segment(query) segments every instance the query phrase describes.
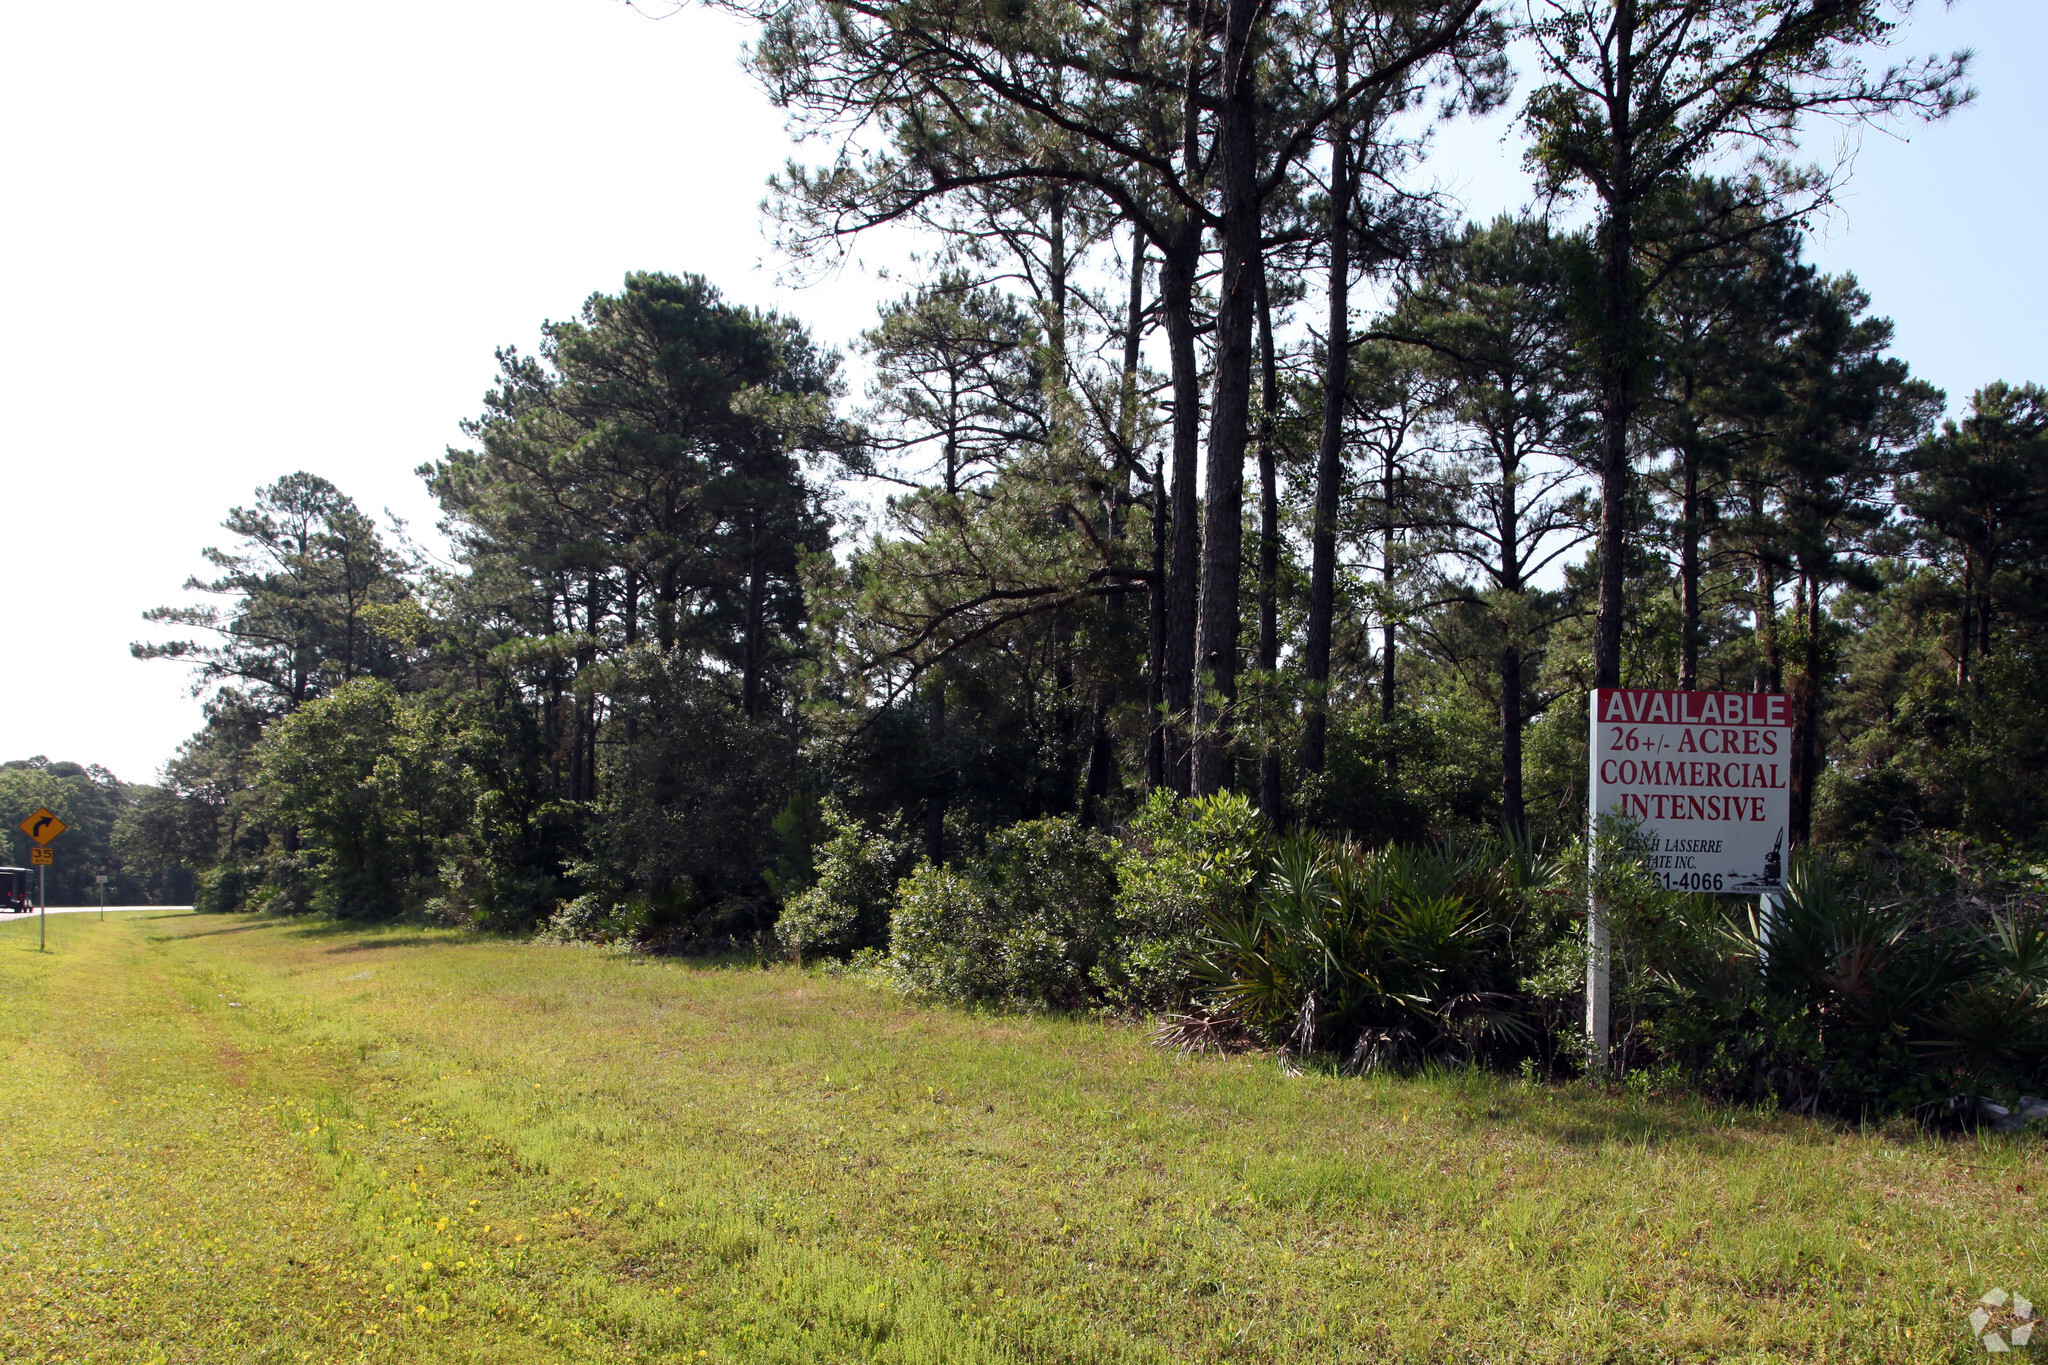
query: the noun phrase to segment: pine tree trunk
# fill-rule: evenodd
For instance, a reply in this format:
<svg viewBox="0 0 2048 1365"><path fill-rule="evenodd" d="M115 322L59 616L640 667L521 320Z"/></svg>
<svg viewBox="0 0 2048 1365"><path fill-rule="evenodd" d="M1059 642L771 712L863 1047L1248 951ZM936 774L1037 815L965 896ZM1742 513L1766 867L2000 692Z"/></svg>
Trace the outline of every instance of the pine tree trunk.
<svg viewBox="0 0 2048 1365"><path fill-rule="evenodd" d="M1503 823L1508 830L1519 837L1524 831L1522 702L1523 680L1523 658L1519 649L1512 644L1503 648L1499 661L1500 701L1500 720L1502 735L1503 795Z"/></svg>
<svg viewBox="0 0 2048 1365"><path fill-rule="evenodd" d="M1819 723L1824 655L1818 585L1809 575L1801 574L1799 608L1804 627L1802 671L1794 690L1793 705L1794 718L1789 783L1791 837L1794 847L1811 841L1814 798L1819 774Z"/></svg>
<svg viewBox="0 0 2048 1365"><path fill-rule="evenodd" d="M1144 305L1144 282L1147 241L1142 231L1134 228L1129 273L1129 287L1120 372L1117 430L1117 469L1112 491L1111 544L1118 542L1127 524L1129 508L1133 505L1133 479L1138 457L1138 388ZM1120 616L1126 608L1126 595L1121 580L1108 599L1112 612Z"/></svg>
<svg viewBox="0 0 2048 1365"><path fill-rule="evenodd" d="M587 801L595 799L595 692L586 685L586 673L593 667L596 657L601 606L599 576L593 572L586 577L584 639L576 654L576 678L578 694L572 766L575 772L576 799Z"/></svg>
<svg viewBox="0 0 2048 1365"><path fill-rule="evenodd" d="M1970 661L1973 630L1972 611L1975 602L1974 563L1966 554L1964 558L1964 584L1959 635L1959 649L1957 659L1957 684L1959 688L1967 686L1970 678Z"/></svg>
<svg viewBox="0 0 2048 1365"><path fill-rule="evenodd" d="M1681 630L1680 690L1697 690L1700 624L1700 527L1698 455L1694 443L1688 439L1681 453L1683 464L1683 484L1680 532Z"/></svg>
<svg viewBox="0 0 2048 1365"><path fill-rule="evenodd" d="M1111 786L1113 754L1107 722L1110 700L1110 691L1107 683L1096 686L1093 703L1090 728L1091 738L1084 781L1081 822L1088 827L1104 828L1104 801Z"/></svg>
<svg viewBox="0 0 2048 1365"><path fill-rule="evenodd" d="M637 643L639 602L642 589L642 581L638 571L630 568L625 571L624 592L622 602L623 632L624 644L629 650ZM639 737L639 718L635 712L629 710L625 718L625 739L629 748L637 744Z"/></svg>
<svg viewBox="0 0 2048 1365"><path fill-rule="evenodd" d="M1595 632L1594 687L1619 687L1625 592L1624 576L1630 467L1628 442L1636 395L1637 365L1633 301L1632 136L1634 0L1618 0L1613 29L1614 98L1608 101L1608 132L1613 148L1608 180L1603 249L1601 334L1596 348L1601 429L1599 467L1602 502L1598 541L1599 576Z"/></svg>
<svg viewBox="0 0 2048 1365"><path fill-rule="evenodd" d="M1066 246L1067 195L1064 188L1056 188L1052 193L1048 217L1048 301L1049 309L1047 347L1051 362L1047 369L1048 411L1052 421L1052 433L1055 449L1060 447L1062 436L1074 425L1069 377L1068 330L1068 280Z"/></svg>
<svg viewBox="0 0 2048 1365"><path fill-rule="evenodd" d="M1755 594L1753 606L1753 626L1759 641L1758 672L1753 690L1758 692L1777 693L1782 691L1782 664L1777 627L1775 575L1766 553L1758 547L1755 574Z"/></svg>
<svg viewBox="0 0 2048 1365"><path fill-rule="evenodd" d="M765 592L765 574L760 543L759 515L757 511L749 532L749 570L744 622L742 686L742 714L749 717L756 715L760 704L763 643L762 639Z"/></svg>
<svg viewBox="0 0 2048 1365"><path fill-rule="evenodd" d="M1390 445L1383 455L1382 484L1386 521L1382 537L1382 592L1387 606L1383 608L1380 694L1382 723L1390 726L1395 718L1396 688L1397 629L1390 611L1396 584L1395 551L1397 533L1394 508L1396 504L1396 455ZM1385 771L1390 781L1399 765L1390 750L1385 763Z"/></svg>
<svg viewBox="0 0 2048 1365"><path fill-rule="evenodd" d="M656 620L657 646L665 658L674 650L677 640L678 626L676 606L677 600L677 565L671 560L663 564L657 587L656 598Z"/></svg>
<svg viewBox="0 0 2048 1365"><path fill-rule="evenodd" d="M1500 712L1503 790L1503 825L1516 837L1524 833L1522 700L1524 658L1513 633L1515 625L1510 622L1499 660ZM1501 589L1520 600L1525 590L1519 478L1520 448L1512 431L1500 445L1501 494L1495 531L1500 541Z"/></svg>
<svg viewBox="0 0 2048 1365"><path fill-rule="evenodd" d="M1277 572L1280 537L1275 443L1279 388L1263 256L1258 263L1257 292L1262 394L1258 449L1260 485L1260 538L1258 572L1258 622L1257 667L1260 673L1260 739L1258 765L1258 807L1277 828L1284 814L1277 726L1275 684L1278 663Z"/></svg>
<svg viewBox="0 0 2048 1365"><path fill-rule="evenodd" d="M1987 563L1984 574L1980 575L1977 606L1978 642L1978 654L1980 661L1988 660L1991 650L1991 640L1993 609L1988 587L1992 572L1992 565Z"/></svg>
<svg viewBox="0 0 2048 1365"><path fill-rule="evenodd" d="M1352 197L1348 125L1340 121L1333 127L1329 222L1328 317L1326 327L1326 352L1311 534L1311 567L1303 657L1306 690L1301 765L1304 774L1320 773L1325 766L1330 660L1333 627L1336 530L1342 463L1343 426L1348 393L1349 361L1349 205ZM1348 52L1340 48L1336 62L1339 83L1348 83ZM1341 6L1335 16L1341 24Z"/></svg>
<svg viewBox="0 0 2048 1365"><path fill-rule="evenodd" d="M927 796L925 816L925 857L936 866L942 866L945 860L944 825L950 791L950 771L946 763L946 684L942 666L933 669L928 706L927 729L928 754L933 776Z"/></svg>
<svg viewBox="0 0 2048 1365"><path fill-rule="evenodd" d="M1147 732L1145 756L1145 780L1147 793L1165 788L1167 780L1167 728L1163 713L1166 705L1167 569L1167 533L1168 515L1163 455L1154 465L1154 492L1152 500L1152 532L1151 577L1147 586Z"/></svg>
<svg viewBox="0 0 2048 1365"><path fill-rule="evenodd" d="M1141 355L1146 237L1134 227L1120 379L1117 431L1116 469L1109 495L1107 542L1112 548L1112 569L1125 562L1118 550L1127 528L1132 496L1133 467L1137 456L1137 380ZM1107 724L1110 710L1118 697L1108 680L1097 683L1083 809L1083 822L1100 827L1104 819L1103 803L1112 787L1118 785L1114 739ZM1128 603L1121 579L1107 599L1113 637L1123 640ZM1151 659L1148 649L1147 688L1151 686ZM1152 726L1148 724L1147 747L1149 752Z"/></svg>
<svg viewBox="0 0 2048 1365"><path fill-rule="evenodd" d="M1066 765L1080 757L1085 781L1086 753L1077 755L1078 726L1076 712L1075 628L1071 614L1062 606L1053 611L1050 624L1054 672L1054 728L1057 738L1058 768L1061 778L1054 789L1051 807L1055 814L1067 814L1077 805L1075 772Z"/></svg>
<svg viewBox="0 0 2048 1365"><path fill-rule="evenodd" d="M1161 302L1168 339L1173 396L1170 558L1165 589L1164 705L1163 758L1166 784L1183 796L1190 790L1188 724L1192 711L1198 598L1200 540L1196 486L1200 438L1201 406L1193 308L1195 275L1199 263L1201 227L1191 216L1165 251L1160 273Z"/></svg>
<svg viewBox="0 0 2048 1365"><path fill-rule="evenodd" d="M1204 485L1203 535L1196 646L1193 794L1209 796L1230 784L1240 605L1244 460L1248 442L1253 330L1256 312L1253 281L1254 258L1261 249L1256 154L1256 92L1252 38L1261 0L1227 0L1224 17L1217 149L1221 175L1221 271L1214 337L1214 387Z"/></svg>

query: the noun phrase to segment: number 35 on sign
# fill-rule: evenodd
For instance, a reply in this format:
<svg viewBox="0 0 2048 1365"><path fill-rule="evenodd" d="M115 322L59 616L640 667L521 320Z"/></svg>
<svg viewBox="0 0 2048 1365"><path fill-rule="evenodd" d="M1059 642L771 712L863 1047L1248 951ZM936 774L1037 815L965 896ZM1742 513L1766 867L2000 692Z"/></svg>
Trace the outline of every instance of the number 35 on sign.
<svg viewBox="0 0 2048 1365"><path fill-rule="evenodd" d="M30 862L32 866L53 866L53 850L46 846L35 846L30 849Z"/></svg>
<svg viewBox="0 0 2048 1365"><path fill-rule="evenodd" d="M1631 825L1644 863L1667 889L1735 893L1775 891L1782 887L1784 840L1789 817L1790 714L1787 697L1777 694L1692 692L1649 689L1596 689L1592 695L1590 780L1594 815L1614 815Z"/></svg>

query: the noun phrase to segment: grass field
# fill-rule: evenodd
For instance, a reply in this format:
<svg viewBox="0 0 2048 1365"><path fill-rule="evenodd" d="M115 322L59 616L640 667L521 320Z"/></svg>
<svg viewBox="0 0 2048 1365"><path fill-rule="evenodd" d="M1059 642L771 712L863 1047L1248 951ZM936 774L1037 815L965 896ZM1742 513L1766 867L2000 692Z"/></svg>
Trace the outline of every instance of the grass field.
<svg viewBox="0 0 2048 1365"><path fill-rule="evenodd" d="M2039 1136L1976 1142L1835 1130L1781 1117L1475 1075L1410 1080L1283 1076L1266 1058L1176 1060L1148 1048L1141 1030L1089 1021L987 1018L918 1007L852 982L784 969L714 968L424 932L176 915L53 918L50 954L37 954L32 922L0 926L0 1108L7 1186L0 1208L0 1359L11 1361L718 1361L811 1362L1948 1360L1980 1355L1963 1323L1972 1299L1995 1283L2048 1301L2047 1168Z"/></svg>

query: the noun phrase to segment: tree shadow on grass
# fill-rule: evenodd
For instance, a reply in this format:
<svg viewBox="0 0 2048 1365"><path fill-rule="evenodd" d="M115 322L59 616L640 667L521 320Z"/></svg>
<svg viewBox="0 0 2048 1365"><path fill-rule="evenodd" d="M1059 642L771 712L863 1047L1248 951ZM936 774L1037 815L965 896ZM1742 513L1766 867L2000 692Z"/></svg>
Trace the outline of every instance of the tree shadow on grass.
<svg viewBox="0 0 2048 1365"><path fill-rule="evenodd" d="M1488 1070L1442 1067L1353 1079L1339 1076L1334 1066L1320 1070L1330 1085L1389 1086L1380 1101L1404 1106L1419 1095L1402 1095L1410 1087L1442 1102L1441 1120L1467 1130L1506 1129L1548 1145L1585 1152L1608 1148L1683 1148L1707 1156L1731 1156L1753 1149L1753 1140L1762 1129L1817 1122L1739 1106L1714 1104L1702 1098L1649 1096L1580 1082L1531 1082Z"/></svg>
<svg viewBox="0 0 2048 1365"><path fill-rule="evenodd" d="M416 925L363 923L317 917L289 917L259 914L237 916L232 923L188 932L150 935L151 942L199 939L271 930L286 938L314 942L332 941L328 954L345 954L393 948L444 946L460 940L424 931Z"/></svg>
<svg viewBox="0 0 2048 1365"><path fill-rule="evenodd" d="M448 947L452 941L415 932L407 934L397 934L373 940L338 943L325 949L328 955L342 955L412 947Z"/></svg>
<svg viewBox="0 0 2048 1365"><path fill-rule="evenodd" d="M365 922L316 917L284 919L278 918L268 921L285 937L305 943L328 943L327 955L342 955L402 948L450 948L473 944L524 942L523 936L463 930L425 928L415 921Z"/></svg>
<svg viewBox="0 0 2048 1365"><path fill-rule="evenodd" d="M177 932L152 934L147 937L149 942L173 942L247 933L266 926L262 921L241 921L210 928L181 933Z"/></svg>
<svg viewBox="0 0 2048 1365"><path fill-rule="evenodd" d="M1680 1147L1710 1157L1731 1157L1753 1148L1753 1138L1764 1128L1776 1128L1784 1122L1811 1123L1815 1120L1792 1120L1770 1112L1729 1105L1716 1105L1699 1098L1666 1099L1632 1095L1620 1090L1582 1084L1533 1085L1490 1075L1475 1085L1465 1084L1453 1111L1467 1122L1504 1124L1528 1136L1557 1146L1585 1151L1611 1147L1642 1149Z"/></svg>

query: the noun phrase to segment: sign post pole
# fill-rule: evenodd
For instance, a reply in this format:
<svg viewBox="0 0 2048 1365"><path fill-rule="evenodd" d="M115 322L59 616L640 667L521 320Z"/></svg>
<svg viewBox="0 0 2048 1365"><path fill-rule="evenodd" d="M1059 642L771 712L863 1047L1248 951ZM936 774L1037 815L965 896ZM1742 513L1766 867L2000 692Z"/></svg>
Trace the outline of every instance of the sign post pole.
<svg viewBox="0 0 2048 1365"><path fill-rule="evenodd" d="M32 840L31 863L38 871L39 925L39 951L47 951L47 869L53 862L53 852L48 845L69 827L46 807L40 807L19 823L19 828Z"/></svg>
<svg viewBox="0 0 2048 1365"><path fill-rule="evenodd" d="M1758 895L1758 935L1763 959L1767 964L1770 949L1778 933L1778 922L1783 910L1783 896L1781 891L1763 891Z"/></svg>
<svg viewBox="0 0 2048 1365"><path fill-rule="evenodd" d="M1598 885L1597 857L1589 845L1589 898L1587 923L1586 1020L1589 1072L1603 1076L1608 1073L1611 1023L1611 940L1606 911Z"/></svg>

